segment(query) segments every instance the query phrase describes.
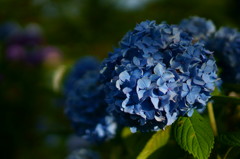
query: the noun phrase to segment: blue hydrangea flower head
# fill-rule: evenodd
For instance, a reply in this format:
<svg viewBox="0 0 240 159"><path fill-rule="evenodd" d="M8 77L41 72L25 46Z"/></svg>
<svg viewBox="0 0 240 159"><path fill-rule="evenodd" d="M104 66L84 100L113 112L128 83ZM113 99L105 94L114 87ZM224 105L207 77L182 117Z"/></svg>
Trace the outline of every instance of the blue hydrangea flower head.
<svg viewBox="0 0 240 159"><path fill-rule="evenodd" d="M231 82L240 83L240 62L239 64L240 58L240 33L235 29L234 29L227 27L222 27L215 33L214 37L209 40L207 45L209 49L213 50L215 53L216 57L218 57L219 64L223 70L222 73L222 79L225 81Z"/></svg>
<svg viewBox="0 0 240 159"><path fill-rule="evenodd" d="M69 79L65 88L66 102L65 113L71 121L73 126L76 131L77 135L82 136L88 140L92 142L100 142L108 139L113 137L115 133L116 128L116 124L114 121L112 116L108 115L106 109L107 105L104 100L105 94L103 89L103 85L99 84L99 65L95 65L98 63L96 59L90 58L86 58L80 60L74 67L68 78ZM94 65L96 68L94 69Z"/></svg>
<svg viewBox="0 0 240 159"><path fill-rule="evenodd" d="M198 41L199 40L208 38L211 35L215 32L216 28L214 24L211 20L207 20L204 18L199 17L195 16L194 16L187 19L183 19L180 23L179 27L184 31L188 33L192 36L194 37L194 39Z"/></svg>
<svg viewBox="0 0 240 159"><path fill-rule="evenodd" d="M200 112L204 110L206 103L210 97L210 93L214 90L214 84L217 79L217 68L211 52L205 49L202 43L193 42L193 38L185 32L181 31L178 26L173 25L169 25L165 23L158 24L154 21L144 21L137 25L134 30L127 33L122 40L119 47L106 58L102 64L100 78L103 83L106 83L106 100L109 105L108 110L118 117L121 123L131 127L132 132L139 130L143 132L148 131L156 131L160 129L164 129L167 125L171 125L179 116L191 116L195 108Z"/></svg>

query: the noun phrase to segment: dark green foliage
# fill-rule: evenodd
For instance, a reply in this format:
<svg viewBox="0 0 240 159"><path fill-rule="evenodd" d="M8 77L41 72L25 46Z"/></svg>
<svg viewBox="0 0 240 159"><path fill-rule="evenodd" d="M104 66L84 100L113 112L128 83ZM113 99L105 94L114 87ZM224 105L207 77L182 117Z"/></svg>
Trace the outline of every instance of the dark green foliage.
<svg viewBox="0 0 240 159"><path fill-rule="evenodd" d="M240 147L240 132L236 132L232 133L224 134L220 135L219 139L222 144L225 144L231 146L236 146Z"/></svg>

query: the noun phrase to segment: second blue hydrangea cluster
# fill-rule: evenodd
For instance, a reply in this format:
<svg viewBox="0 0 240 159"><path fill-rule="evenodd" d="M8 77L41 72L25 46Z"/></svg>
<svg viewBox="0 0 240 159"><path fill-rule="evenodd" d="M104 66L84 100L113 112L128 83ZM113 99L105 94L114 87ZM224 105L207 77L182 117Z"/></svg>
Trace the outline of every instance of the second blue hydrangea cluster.
<svg viewBox="0 0 240 159"><path fill-rule="evenodd" d="M184 19L180 24L180 28L188 33L193 36L194 40L200 40L204 43L206 44L206 48L214 52L214 54L217 59L218 66L222 67L222 71L220 75L223 81L225 82L236 83L240 83L240 63L239 65L240 57L240 33L235 29L228 27L222 27L218 30L216 32L216 28L215 26L211 20L207 20L203 18L197 17L192 17L188 19Z"/></svg>
<svg viewBox="0 0 240 159"><path fill-rule="evenodd" d="M207 44L210 49L214 50L216 58L217 56L219 63L219 64L223 69L221 77L223 78L223 80L227 82L240 83L240 62L239 64L240 58L240 33L235 29L234 29L227 27L222 27L215 33L213 37L208 40L208 44Z"/></svg>
<svg viewBox="0 0 240 159"><path fill-rule="evenodd" d="M99 75L99 63L96 59L92 58L85 58L78 61L75 65L70 73L66 82L65 89L66 102L65 113L71 121L74 128L79 136L82 136L90 141L95 142L100 142L112 138L115 134L116 128L116 124L112 116L108 115L106 109L107 105L104 100L105 94L103 89L103 85L99 83L98 79Z"/></svg>
<svg viewBox="0 0 240 159"><path fill-rule="evenodd" d="M158 24L154 21L146 21L137 25L134 30L126 34L120 43L120 47L110 54L108 58L103 62L101 72L101 78L102 82L106 83L107 101L109 105L109 110L114 114L120 118L122 123L131 127L132 132L138 130L143 131L156 131L170 125L180 116L186 115L191 116L194 109L201 111L204 109L207 101L210 97L210 93L214 90L215 81L217 80L217 68L211 51L205 49L203 43L193 43L193 37L183 31L177 26L165 24L167 23Z"/></svg>
<svg viewBox="0 0 240 159"><path fill-rule="evenodd" d="M194 16L187 19L185 19L180 22L179 27L184 31L188 32L193 37L195 41L201 40L205 40L209 38L216 30L216 28L214 24L211 20L207 20L204 18L199 17L195 16Z"/></svg>

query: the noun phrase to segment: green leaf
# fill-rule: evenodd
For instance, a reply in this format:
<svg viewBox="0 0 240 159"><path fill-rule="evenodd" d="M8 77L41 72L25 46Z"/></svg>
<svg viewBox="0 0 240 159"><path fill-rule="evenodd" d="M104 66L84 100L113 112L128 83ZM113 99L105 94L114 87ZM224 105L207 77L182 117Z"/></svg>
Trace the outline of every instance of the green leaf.
<svg viewBox="0 0 240 159"><path fill-rule="evenodd" d="M211 128L209 122L196 112L195 111L192 117L180 117L174 125L174 135L178 144L185 150L187 151L195 157L199 159L206 159L209 157L214 144L214 136Z"/></svg>
<svg viewBox="0 0 240 159"><path fill-rule="evenodd" d="M222 143L225 144L232 146L239 146L240 148L240 132L233 132L235 133L230 133L222 135L221 134L219 138Z"/></svg>
<svg viewBox="0 0 240 159"><path fill-rule="evenodd" d="M124 127L122 130L121 136L123 137L121 138L125 138L133 134L133 132L132 134L129 127Z"/></svg>
<svg viewBox="0 0 240 159"><path fill-rule="evenodd" d="M150 139L145 146L141 152L138 156L137 159L145 159L147 158L154 152L158 149L166 144L170 136L170 127L168 127L164 130L162 130L155 133Z"/></svg>
<svg viewBox="0 0 240 159"><path fill-rule="evenodd" d="M151 132L141 133L142 132L131 133L130 136L128 131L129 129L130 128L123 130L122 135L121 133L123 140L124 146L127 151L127 158L137 158L137 157L141 151L142 151L146 144L153 135L155 133Z"/></svg>

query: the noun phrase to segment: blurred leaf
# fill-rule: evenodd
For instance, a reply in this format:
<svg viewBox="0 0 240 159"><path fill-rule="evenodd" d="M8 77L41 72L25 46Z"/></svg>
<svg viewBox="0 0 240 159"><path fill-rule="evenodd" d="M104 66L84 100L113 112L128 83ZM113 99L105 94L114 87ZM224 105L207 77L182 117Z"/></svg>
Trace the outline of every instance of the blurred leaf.
<svg viewBox="0 0 240 159"><path fill-rule="evenodd" d="M195 157L199 159L204 159L208 158L210 154L214 144L214 138L212 130L209 123L200 115L196 112L195 111L192 117L180 117L174 125L174 134L177 142L183 149L187 151Z"/></svg>
<svg viewBox="0 0 240 159"><path fill-rule="evenodd" d="M216 86L214 90L211 94L212 96L216 96L221 95L221 90L217 87Z"/></svg>
<svg viewBox="0 0 240 159"><path fill-rule="evenodd" d="M232 146L239 146L240 148L240 132L233 132L235 133L231 133L220 135L219 140L224 144L226 144Z"/></svg>
<svg viewBox="0 0 240 159"><path fill-rule="evenodd" d="M127 152L128 158L137 158L137 157L141 151L142 151L146 144L153 135L153 133L152 132L140 133L142 132L138 132L136 133L131 133L133 134L126 136L128 137L123 138L124 145L128 153Z"/></svg>
<svg viewBox="0 0 240 159"><path fill-rule="evenodd" d="M240 131L240 123L239 125L240 119L240 99L239 97L231 96L213 96L211 99L214 101L213 104L214 111L218 129L219 132L231 132Z"/></svg>
<svg viewBox="0 0 240 159"><path fill-rule="evenodd" d="M232 83L223 83L223 87L225 91L229 92L233 91L240 92L240 84Z"/></svg>
<svg viewBox="0 0 240 159"><path fill-rule="evenodd" d="M121 134L122 137L125 138L131 135L132 135L132 134L129 127L124 127Z"/></svg>
<svg viewBox="0 0 240 159"><path fill-rule="evenodd" d="M138 159L145 159L147 158L158 149L165 145L167 142L170 136L170 127L168 127L164 130L162 130L155 133L147 143L142 151L137 158Z"/></svg>
<svg viewBox="0 0 240 159"><path fill-rule="evenodd" d="M180 147L176 142L174 138L172 139L171 140L171 136L170 134L170 138L167 143L167 144L162 147L158 149L147 158L148 159L175 159L186 158L190 159L190 154L189 154ZM174 153L171 152L174 150ZM192 158L192 155L191 156Z"/></svg>

